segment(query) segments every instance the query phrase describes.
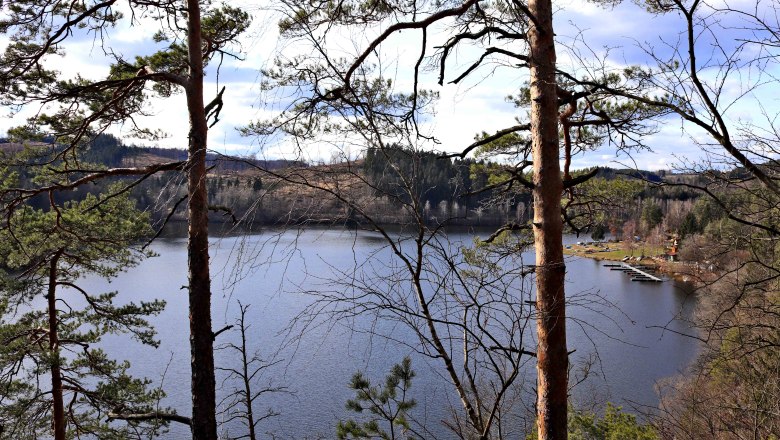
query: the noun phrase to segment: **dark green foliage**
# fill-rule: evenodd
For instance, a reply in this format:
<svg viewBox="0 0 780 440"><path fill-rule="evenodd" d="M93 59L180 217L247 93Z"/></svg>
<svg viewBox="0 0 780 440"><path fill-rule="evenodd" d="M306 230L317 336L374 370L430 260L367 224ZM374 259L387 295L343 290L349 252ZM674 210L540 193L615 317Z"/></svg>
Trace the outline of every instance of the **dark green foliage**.
<svg viewBox="0 0 780 440"><path fill-rule="evenodd" d="M699 231L703 231L707 226L707 225L715 220L719 220L725 216L725 213L721 207L710 197L703 197L696 201L694 205L693 210L698 222L697 226Z"/></svg>
<svg viewBox="0 0 780 440"><path fill-rule="evenodd" d="M55 157L59 162L52 169L46 168L52 174L34 182L42 195L49 196L52 212L75 208L87 218L102 213L112 200L86 201L93 206L63 207L52 195L109 176L135 176L135 183L157 173L168 171L187 173L190 244L193 250L188 261L190 317L199 324L191 327L193 419L191 425L194 439L212 439L216 437L212 333L210 304L211 292L208 262L208 203L205 188L206 170L204 153L207 148L208 126L218 123L224 88L209 102L204 100L203 81L207 66L216 58L219 63L226 57L238 57L230 51L238 48L237 37L249 27L250 16L236 7L209 1L178 2L135 0L77 0L70 2L26 0L3 3L0 31L4 40L9 41L0 57L0 104L18 107L33 105L41 110L27 122L36 131L52 135L56 145L64 146ZM80 152L94 136L118 125L129 128L129 136L155 140L165 133L136 123L147 110L150 100L183 91L188 97L181 110L189 115L188 163L185 170L180 164L162 163L136 168L92 172L87 180L75 180L84 173L90 173L80 161ZM49 278L61 275L72 276L64 269L98 273L108 277L120 270L103 261L116 249L125 249L128 244L120 233L113 242L108 235L95 240L97 256L79 254L92 250L87 246L71 253L66 244L55 241L55 252L30 261L33 266L41 261L50 263ZM70 41L79 38L95 41L96 49L112 59L107 76L94 80L94 75L66 77L54 70ZM141 16L157 23L159 32L154 35L155 45L145 56L127 59L112 39L113 29L122 20L129 25L135 22ZM56 215L56 227L43 226L40 235L47 234L56 240L68 238L65 233L83 240L81 228L63 228L60 217ZM62 284L50 280L48 287L50 327L55 327L53 291ZM65 440L62 417L57 416L54 429L57 440ZM53 389L60 395L57 383L58 361L50 363ZM38 273L38 268L21 267L23 274ZM84 292L85 301L99 315L99 310ZM55 330L51 328L49 340L56 350ZM122 195L134 183L128 183L124 190L115 190L114 195ZM60 413L62 406L55 397L53 408ZM122 231L126 225L120 222L112 233ZM118 254L124 265L129 263L127 255ZM23 195L17 197L17 205L26 201ZM16 191L30 196L37 191ZM80 256L73 262L67 259L72 255ZM96 222L113 223L102 218ZM97 225L90 222L84 230ZM49 187L40 187L53 180Z"/></svg>
<svg viewBox="0 0 780 440"><path fill-rule="evenodd" d="M648 201L644 204L641 215L641 220L642 224L646 231L650 231L657 226L660 225L663 220L663 211L659 205L651 201Z"/></svg>
<svg viewBox="0 0 780 440"><path fill-rule="evenodd" d="M380 193L399 198L407 203L413 196L407 193L410 189L415 192L423 202L429 201L431 205L435 205L444 200L452 200L459 195L455 180L459 173L455 165L449 160L439 159L435 153L431 152L414 151L399 147L379 148L369 148L366 153L364 168L367 177L376 187ZM409 189L407 183L411 183L415 186Z"/></svg>
<svg viewBox="0 0 780 440"><path fill-rule="evenodd" d="M408 203L411 198L417 198L423 203L428 203L432 206L436 206L443 201L460 203L468 207L475 207L494 196L494 191L479 191L495 181L502 168L498 165L472 159L454 159L442 158L439 153L406 149L398 146L383 148L367 148L363 170L368 180L375 188L378 195L386 195ZM522 200L529 201L531 196L526 195Z"/></svg>
<svg viewBox="0 0 780 440"><path fill-rule="evenodd" d="M152 411L164 393L158 389L150 389L150 380L134 378L128 374L129 363L112 360L98 347L103 337L109 334L126 334L144 344L156 346L155 333L147 319L163 310L163 301L116 303L118 292L92 293L79 286L79 279L86 274L94 274L110 279L148 254L134 249L136 241L149 233L148 216L138 211L127 195L115 193L118 187L111 187L112 196L87 195L82 201L53 205L50 210L44 211L23 205L14 208L3 206L7 221L0 230L0 424L3 428L3 438L34 439L52 436L52 385L49 378L51 369L56 365L62 376L67 436L107 439L135 438L156 433L165 425L159 421L123 423L107 421L111 412ZM56 294L56 310L53 314L39 298ZM52 337L51 316L56 318L56 332ZM52 348L51 340L59 341Z"/></svg>
<svg viewBox="0 0 780 440"><path fill-rule="evenodd" d="M594 240L599 241L603 240L607 231L603 224L599 223L594 226L593 231L591 234L591 238Z"/></svg>
<svg viewBox="0 0 780 440"><path fill-rule="evenodd" d="M603 239L607 231L607 226L611 224L621 224L634 215L633 204L634 200L642 190L644 184L639 181L618 176L611 179L601 178L599 169L599 176L590 179L565 193L563 203L567 211L568 226L573 229L575 227L581 230L586 230L591 227L594 241ZM573 177L577 177L581 172L574 172Z"/></svg>
<svg viewBox="0 0 780 440"><path fill-rule="evenodd" d="M119 139L109 134L100 134L90 141L83 155L83 160L92 163L100 164L106 167L110 168L122 166L125 158L129 155L131 150L122 144Z"/></svg>
<svg viewBox="0 0 780 440"><path fill-rule="evenodd" d="M633 415L622 412L622 408L608 403L602 418L593 413L570 410L568 420L568 432L570 440L655 440L659 438L652 426L640 424ZM527 435L526 440L534 440L538 439L536 430L531 434Z"/></svg>
<svg viewBox="0 0 780 440"><path fill-rule="evenodd" d="M695 214L692 212L688 212L684 218L681 227L680 225L679 235L683 238L692 234L700 232L701 230Z"/></svg>
<svg viewBox="0 0 780 440"><path fill-rule="evenodd" d="M252 180L252 188L254 191L258 191L262 189L262 179L258 177L257 177Z"/></svg>
<svg viewBox="0 0 780 440"><path fill-rule="evenodd" d="M348 410L360 413L366 411L371 414L370 420L361 423L352 419L338 422L337 435L339 439L413 439L418 437L411 434L411 428L407 413L416 406L416 401L407 397L411 382L415 374L411 367L411 358L405 357L401 364L394 365L385 379L384 386L374 387L370 382L360 371L354 375L349 386L356 392L355 398L347 401L346 406Z"/></svg>

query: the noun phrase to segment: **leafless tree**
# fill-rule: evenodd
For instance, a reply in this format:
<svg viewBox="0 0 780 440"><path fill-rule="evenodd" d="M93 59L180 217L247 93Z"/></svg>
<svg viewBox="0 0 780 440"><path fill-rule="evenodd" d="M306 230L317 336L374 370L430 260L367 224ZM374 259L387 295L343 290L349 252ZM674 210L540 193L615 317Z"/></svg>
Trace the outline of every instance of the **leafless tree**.
<svg viewBox="0 0 780 440"><path fill-rule="evenodd" d="M660 45L649 42L638 42L645 51L649 61L643 65L613 73L621 79L613 84L606 84L599 80L605 72L613 72L603 65L578 78L564 72L559 73L568 80L660 109L658 115L669 119L671 115L679 117L683 127L690 135L690 140L702 150L704 160L681 157L677 166L680 172L700 175L704 180L696 183L674 178L665 179L663 185L692 188L712 198L731 219L758 228L776 236L780 231L770 217L780 198L778 155L777 111L762 98L776 86L777 80L772 71L776 68L780 25L777 16L777 4L760 0L737 5L728 3L720 5L702 1L654 0L646 3L649 13L657 15L679 14L680 24L677 35L663 40ZM735 189L754 194L750 201L727 196Z"/></svg>
<svg viewBox="0 0 780 440"><path fill-rule="evenodd" d="M267 369L283 361L280 360L265 361L257 352L252 353L248 345L248 332L252 325L246 322L246 313L250 305L242 305L239 300L238 305L240 314L235 323L237 331L240 335L240 345L230 342L219 345L215 350L226 351L233 355L237 355L241 358L238 367L217 367L217 370L226 373L222 384L240 382L239 388L234 386L227 388L230 390L220 404L221 412L226 417L220 421L223 425L227 425L234 421L239 421L246 430L245 434L229 437L236 440L247 438L251 440L257 440L257 425L263 421L280 414L270 407L261 414L255 413L256 401L267 394L287 392L287 387L281 386L273 386L270 382L258 388L257 382L264 378ZM226 331L233 326L229 326L222 329Z"/></svg>
<svg viewBox="0 0 780 440"><path fill-rule="evenodd" d="M701 277L699 302L693 323L703 344L703 350L687 375L666 380L660 389L662 397L657 423L666 438L717 439L744 439L769 438L778 432L780 384L778 377L780 346L780 305L777 300L778 276L776 240L759 237L745 225L734 227L734 232L739 231L741 243L728 240L729 233L723 235L722 239L704 249L715 266L716 277ZM718 254L729 257L718 262ZM717 239L710 235L709 242Z"/></svg>
<svg viewBox="0 0 780 440"><path fill-rule="evenodd" d="M485 133L456 154L444 155L448 159L481 151L504 156L503 177L485 189L527 190L533 195L534 219L529 225L508 224L500 231L533 230L536 250L535 281L536 295L538 386L537 414L540 439L566 439L568 357L565 332L564 262L561 243L564 222L579 232L578 223L566 215L578 205L573 187L595 176L598 170L576 175L570 170L572 155L610 141L623 149L642 144L638 134L653 131L641 121L659 110L617 97L591 84L584 85L560 74L556 62L552 9L550 1L512 1L489 5L469 0L458 4L442 4L438 2L388 2L370 7L352 2L285 2L281 12L287 15L280 25L284 34L306 48L305 55L282 57L266 72L267 86L298 94L298 99L277 119L248 126L246 133L269 137L282 132L292 135L297 146L334 139L343 145L353 141L358 147L385 149L393 142L420 148L426 142L436 142L420 125L421 116L436 93L427 89L422 73L426 65L438 72L437 84L459 83L490 63L518 70L529 81L512 100L530 113L527 120L519 117L516 124L491 134ZM409 70L410 89L401 91L387 79L382 52L390 39L403 32L417 35L419 55L402 67ZM367 30L366 43L348 56L330 46L341 37L340 31L353 32ZM453 57L460 50L475 50L478 55L464 66L458 66ZM605 75L598 82L613 85L619 78ZM472 417L472 425L487 435L477 417ZM463 401L467 414L476 414L473 405ZM565 191L569 194L563 213L560 202ZM418 241L426 242L424 233Z"/></svg>
<svg viewBox="0 0 780 440"><path fill-rule="evenodd" d="M423 215L419 194L407 194L409 202L401 206L415 219L406 224L401 232L397 233L375 222L371 216L363 217L370 229L380 234L394 257L390 262L370 259L355 269L341 270L334 267L332 276L321 275L323 284L309 293L318 299L297 318L297 329L315 325L323 318L345 320L359 316L371 316L380 322L400 322L417 337L412 340L397 340L392 336L377 334L376 337L388 337L440 362L461 403L448 425L460 438L502 438L512 432L520 433L529 427L528 421L519 427L512 419L516 414L519 396L529 392L525 379L536 355L531 348L535 342L529 327L535 316L531 300L532 271L524 265L518 251L523 245L506 237L503 246L473 245L449 241L441 224L428 225ZM361 215L366 214L364 208L346 194L335 194ZM309 180L298 184L313 185Z"/></svg>

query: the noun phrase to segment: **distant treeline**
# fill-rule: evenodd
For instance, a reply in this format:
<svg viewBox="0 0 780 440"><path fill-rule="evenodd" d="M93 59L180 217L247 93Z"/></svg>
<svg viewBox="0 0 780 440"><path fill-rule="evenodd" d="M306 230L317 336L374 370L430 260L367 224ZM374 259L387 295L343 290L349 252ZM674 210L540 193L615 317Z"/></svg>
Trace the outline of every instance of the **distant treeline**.
<svg viewBox="0 0 780 440"><path fill-rule="evenodd" d="M407 201L413 192L425 203L436 206L443 202L458 202L470 207L475 207L488 200L495 194L491 191L481 191L487 186L490 175L485 162L469 158L463 159L443 159L441 155L433 152L413 151L399 147L392 147L383 149L371 148L367 149L363 168L366 177L374 186L378 195L389 195ZM530 194L520 196L525 201L530 200Z"/></svg>
<svg viewBox="0 0 780 440"><path fill-rule="evenodd" d="M361 159L353 163L349 169L368 185L351 190L370 202L373 215L389 223L402 222L398 207L413 197L419 201L426 217L432 222L446 221L454 224L491 226L511 222L527 222L532 216L532 200L530 192L519 185L501 185L512 175L506 165L473 158L445 158L434 152L414 151L399 147L368 148ZM263 160L250 157L234 157L209 152L210 171L207 182L210 202L215 208L214 216L260 223L351 221L361 221L344 205L315 192L296 187L261 170L277 171L293 169L306 170L313 174L337 165L310 165L301 161ZM669 226L678 229L700 195L696 190L684 185L660 186L652 184L664 181L697 185L703 182L702 175L607 168L599 168L595 179L608 182L620 179L644 183L631 202L609 212L610 218L600 220L602 229L615 231L628 220L640 220L649 206L656 207L663 218L670 218ZM186 149L127 146L114 136L103 134L96 137L83 152L81 160L109 167L142 166L161 162L186 160ZM186 195L184 173L167 173L150 177L132 188L132 193L140 208L149 210L158 221L171 215L171 219L184 219L186 203L182 203L170 214L172 207ZM101 191L107 181L56 196L62 201L83 199L87 192ZM14 153L21 149L21 145L8 143L6 139L0 139L0 151ZM46 200L34 201L34 205L47 206ZM740 169L727 173L732 177L739 174ZM19 173L25 179L26 170L20 168ZM574 175L592 170L578 170Z"/></svg>
<svg viewBox="0 0 780 440"><path fill-rule="evenodd" d="M497 163L469 158L442 159L441 155L433 152L410 151L399 147L391 147L382 149L370 148L366 150L364 170L368 179L378 187L380 191L388 194L403 193L400 176L416 176L415 183L423 200L435 206L443 201L459 201L473 205L490 200L496 196L496 191L482 191L496 180L500 180ZM663 200L686 200L699 198L700 194L695 189L683 186L657 186L651 185L665 181L694 184L701 183L701 176L694 174L676 174L665 170L653 171L599 167L596 177L607 180L622 179L633 179L649 183L639 195L639 198L655 198ZM513 203L530 201L530 193L516 191L511 193L515 199ZM725 173L731 178L736 178L743 174L743 170L735 170ZM575 175L591 172L593 167L575 171ZM392 171L391 166L399 168L400 172ZM530 173L526 176L530 179Z"/></svg>
<svg viewBox="0 0 780 440"><path fill-rule="evenodd" d="M100 134L91 140L81 156L83 161L101 164L109 168L125 166L144 156L152 156L157 159L165 159L169 161L183 161L187 159L187 150L175 148L145 147L130 145L124 145L121 140L110 134ZM302 161L278 160L267 160L254 158L207 153L207 160L210 166L215 166L215 172L239 172L253 169L257 167L271 170L293 166L298 167L307 167L306 163ZM0 150L11 150L15 152L21 149L21 145L12 143L9 138L0 138ZM54 144L53 138L45 137L39 142L46 144Z"/></svg>
<svg viewBox="0 0 780 440"><path fill-rule="evenodd" d="M109 134L101 134L94 139L85 153L84 159L91 162L100 163L110 167L116 167L124 165L129 161L140 156L148 155L173 161L183 161L187 159L187 149L173 148L126 146L117 138ZM208 166L215 166L214 172L239 172L258 168L273 170L292 166L299 167L306 167L305 162L284 160L266 160L249 157L230 156L213 153L207 153Z"/></svg>

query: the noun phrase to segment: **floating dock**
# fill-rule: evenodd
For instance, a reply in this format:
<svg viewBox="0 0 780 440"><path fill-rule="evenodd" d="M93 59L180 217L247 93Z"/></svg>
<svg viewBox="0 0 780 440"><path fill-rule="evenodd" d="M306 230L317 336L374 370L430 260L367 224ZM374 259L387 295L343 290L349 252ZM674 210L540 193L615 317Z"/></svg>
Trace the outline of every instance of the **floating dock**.
<svg viewBox="0 0 780 440"><path fill-rule="evenodd" d="M623 271L632 275L632 281L641 282L662 282L662 279L648 273L642 270L646 268L643 266L638 267L632 266L626 263L621 263L619 264L604 264L603 267L609 267L613 270Z"/></svg>

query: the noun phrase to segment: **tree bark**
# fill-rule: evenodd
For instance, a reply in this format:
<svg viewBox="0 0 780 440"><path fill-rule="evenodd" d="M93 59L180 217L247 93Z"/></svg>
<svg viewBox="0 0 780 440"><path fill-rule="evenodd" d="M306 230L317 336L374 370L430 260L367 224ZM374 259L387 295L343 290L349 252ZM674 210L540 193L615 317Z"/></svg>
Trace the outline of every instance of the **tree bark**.
<svg viewBox="0 0 780 440"><path fill-rule="evenodd" d="M249 370L250 360L248 356L245 319L245 309L242 309L241 314L241 322L240 324L241 338L242 372L242 377L244 385L246 412L246 419L249 431L249 440L256 440L255 425L255 421L252 406L253 398L250 380L251 374Z"/></svg>
<svg viewBox="0 0 780 440"><path fill-rule="evenodd" d="M52 360L50 369L51 373L52 393L53 406L52 410L54 434L54 440L66 440L66 424L64 408L63 389L60 365L59 350L58 327L58 321L56 307L57 267L62 251L58 251L51 260L49 269L47 298L48 304L49 338L49 348L51 352Z"/></svg>
<svg viewBox="0 0 780 440"><path fill-rule="evenodd" d="M550 0L530 0L527 7L534 18L528 36L531 55L530 71L531 117L533 163L534 235L536 257L536 294L538 347L537 352L537 411L538 439L543 440L567 440L567 381L568 357L566 344L564 279L565 275L562 240L561 198L563 187L560 171L559 135L558 124L559 120L555 74L556 58L552 18L552 5Z"/></svg>
<svg viewBox="0 0 780 440"><path fill-rule="evenodd" d="M202 54L201 13L198 0L191 0L187 2L188 24L188 47L189 77L185 88L190 122L188 153L188 192L189 196L188 258L191 361L192 431L193 440L217 440L214 365L208 242L208 208L206 186L206 157L208 126L204 107L203 88L204 67Z"/></svg>

